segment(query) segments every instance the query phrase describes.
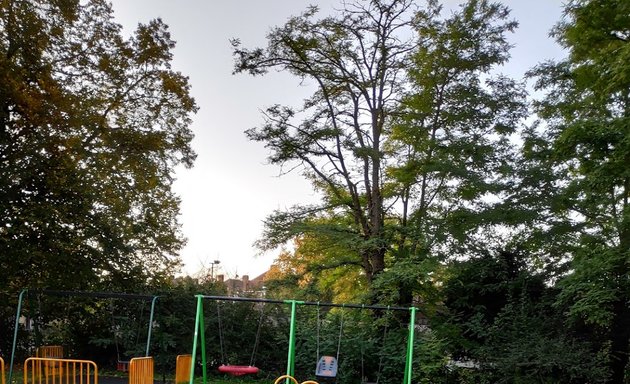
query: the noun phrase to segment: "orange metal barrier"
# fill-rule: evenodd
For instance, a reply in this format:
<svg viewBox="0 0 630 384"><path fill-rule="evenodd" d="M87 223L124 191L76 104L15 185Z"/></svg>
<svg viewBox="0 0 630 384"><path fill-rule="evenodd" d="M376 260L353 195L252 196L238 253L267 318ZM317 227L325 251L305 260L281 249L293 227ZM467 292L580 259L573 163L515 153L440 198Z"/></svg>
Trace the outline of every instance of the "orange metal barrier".
<svg viewBox="0 0 630 384"><path fill-rule="evenodd" d="M129 384L153 384L154 378L154 361L152 357L140 357L136 358L131 358L129 366Z"/></svg>
<svg viewBox="0 0 630 384"><path fill-rule="evenodd" d="M98 384L98 369L95 363L91 361L85 360L46 358L33 357L26 360L24 366L24 384Z"/></svg>
<svg viewBox="0 0 630 384"><path fill-rule="evenodd" d="M5 384L5 366L4 361L0 356L0 372L1 376L0 380L1 384Z"/></svg>
<svg viewBox="0 0 630 384"><path fill-rule="evenodd" d="M58 345L52 345L48 346L41 346L36 349L35 357L43 358L63 359L64 356L63 351L63 347ZM43 367L49 375L61 375L60 364L56 362L46 361Z"/></svg>
<svg viewBox="0 0 630 384"><path fill-rule="evenodd" d="M188 354L184 355L178 355L176 359L175 382L175 384L188 383L190 379L190 372L192 359L192 355Z"/></svg>
<svg viewBox="0 0 630 384"><path fill-rule="evenodd" d="M50 346L42 346L37 348L36 351L35 357L44 358L53 358L62 359L64 356L63 347L58 345L52 345Z"/></svg>

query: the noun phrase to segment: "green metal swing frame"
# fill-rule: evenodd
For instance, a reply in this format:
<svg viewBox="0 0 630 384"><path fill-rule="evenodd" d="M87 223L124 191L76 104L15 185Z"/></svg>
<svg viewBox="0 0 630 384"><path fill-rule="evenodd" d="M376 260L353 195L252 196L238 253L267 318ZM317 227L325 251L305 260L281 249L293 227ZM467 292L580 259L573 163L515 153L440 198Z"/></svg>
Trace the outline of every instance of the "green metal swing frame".
<svg viewBox="0 0 630 384"><path fill-rule="evenodd" d="M410 315L408 336L406 350L406 358L403 384L412 384L412 370L415 320L417 311L417 307L404 307L372 305L350 304L340 304L291 300L278 300L240 297L210 296L199 294L195 296L197 300L195 324L189 384L194 384L194 363L196 359L198 347L201 351L202 371L203 384L207 384L207 365L205 335L205 327L203 305L204 300L225 301L234 301L283 304L289 305L291 310L286 375L293 377L295 368L295 345L296 319L297 307L301 305L310 306L320 306L361 309L371 309L395 311L409 311Z"/></svg>

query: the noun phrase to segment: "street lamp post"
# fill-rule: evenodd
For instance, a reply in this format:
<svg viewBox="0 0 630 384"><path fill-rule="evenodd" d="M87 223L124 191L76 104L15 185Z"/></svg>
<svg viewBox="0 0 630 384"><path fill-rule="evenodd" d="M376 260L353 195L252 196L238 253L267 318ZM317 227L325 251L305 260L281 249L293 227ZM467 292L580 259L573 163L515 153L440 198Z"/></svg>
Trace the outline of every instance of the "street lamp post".
<svg viewBox="0 0 630 384"><path fill-rule="evenodd" d="M221 264L219 260L214 260L212 264L211 265L211 281L214 281L214 269L215 265Z"/></svg>

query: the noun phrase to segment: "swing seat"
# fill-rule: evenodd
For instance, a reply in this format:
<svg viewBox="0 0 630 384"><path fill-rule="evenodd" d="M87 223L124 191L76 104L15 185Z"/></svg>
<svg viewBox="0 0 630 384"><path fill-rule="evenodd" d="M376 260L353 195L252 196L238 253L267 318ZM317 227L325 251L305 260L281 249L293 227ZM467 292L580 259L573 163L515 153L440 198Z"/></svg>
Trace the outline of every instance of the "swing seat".
<svg viewBox="0 0 630 384"><path fill-rule="evenodd" d="M249 374L255 374L259 372L259 368L252 366L227 365L225 364L218 367L219 372L229 374L233 376L241 376Z"/></svg>
<svg viewBox="0 0 630 384"><path fill-rule="evenodd" d="M118 360L117 363L117 370L121 372L128 372L129 370L129 361L124 361Z"/></svg>
<svg viewBox="0 0 630 384"><path fill-rule="evenodd" d="M337 359L332 356L322 356L318 362L315 374L318 379L335 378L337 375L338 366Z"/></svg>

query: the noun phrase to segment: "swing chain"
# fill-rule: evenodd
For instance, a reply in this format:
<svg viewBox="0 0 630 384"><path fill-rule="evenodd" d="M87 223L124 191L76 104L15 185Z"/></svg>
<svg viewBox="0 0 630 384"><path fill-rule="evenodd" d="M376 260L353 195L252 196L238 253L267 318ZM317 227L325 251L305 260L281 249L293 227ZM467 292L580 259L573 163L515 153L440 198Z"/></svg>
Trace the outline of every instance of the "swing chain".
<svg viewBox="0 0 630 384"><path fill-rule="evenodd" d="M339 332L337 349L337 353L336 358L338 362L339 360L340 350L342 337L344 321L344 314L343 309L340 316L340 327Z"/></svg>
<svg viewBox="0 0 630 384"><path fill-rule="evenodd" d="M254 366L255 364L255 360L256 354L260 339L260 335L264 316L264 308L261 304L260 309L260 315L258 323L258 326L255 338L255 340L249 366Z"/></svg>
<svg viewBox="0 0 630 384"><path fill-rule="evenodd" d="M316 331L317 329L316 336L316 361L319 359L320 355L320 310L319 301L317 304L317 324Z"/></svg>
<svg viewBox="0 0 630 384"><path fill-rule="evenodd" d="M382 350L379 354L379 361L376 380L376 384L378 384L380 380L382 374L383 360L383 354ZM386 344L386 338L388 334L389 322L389 320L387 320L384 327L382 344L385 346Z"/></svg>
<svg viewBox="0 0 630 384"><path fill-rule="evenodd" d="M220 302L216 300L217 306L217 316L219 332L219 340L221 356L221 360L224 365L226 363L226 359L224 351L224 347L223 332L221 319Z"/></svg>
<svg viewBox="0 0 630 384"><path fill-rule="evenodd" d="M317 307L317 316L316 339L316 356L319 360L320 352L320 327L321 321L319 301ZM338 338L336 358L339 361L341 342L343 332L344 318L344 313L342 310L340 317L340 325Z"/></svg>

